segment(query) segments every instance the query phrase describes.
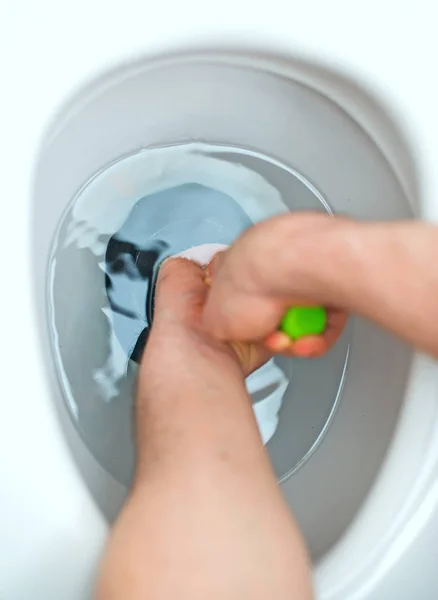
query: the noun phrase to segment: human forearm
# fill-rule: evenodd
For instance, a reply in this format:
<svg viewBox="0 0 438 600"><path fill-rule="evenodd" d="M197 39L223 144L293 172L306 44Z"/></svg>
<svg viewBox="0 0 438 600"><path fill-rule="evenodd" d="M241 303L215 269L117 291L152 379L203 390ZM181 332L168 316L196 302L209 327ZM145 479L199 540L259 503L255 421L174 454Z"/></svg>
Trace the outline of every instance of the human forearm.
<svg viewBox="0 0 438 600"><path fill-rule="evenodd" d="M158 339L159 347L145 359L140 378L136 412L138 468L137 479L142 479L144 464L149 474L155 465L159 468L199 470L201 464L208 464L211 469L211 460L220 460L222 453L235 454L235 459L241 462L255 460L267 461L261 444L257 427L240 368L233 356L214 351L209 347L192 347L189 340L167 334ZM162 360L161 356L172 353L173 368L166 375L168 380L164 383L162 370L156 368L156 363ZM157 338L161 332L155 331Z"/></svg>
<svg viewBox="0 0 438 600"><path fill-rule="evenodd" d="M207 290L201 269L197 265L184 263L163 266L157 288L155 321L140 371L136 414L138 459L134 484L127 502L114 528L103 563L98 600L124 600L129 595L130 600L204 600L261 599L269 598L307 600L312 596L306 552L299 532L283 498L260 437L244 382L244 363L230 346L202 332L199 323Z"/></svg>
<svg viewBox="0 0 438 600"><path fill-rule="evenodd" d="M131 600L172 600L176 597L189 600L263 599L268 598L309 600L311 596L307 559L300 535L279 489L260 438L242 376L226 356L211 356L202 349L192 352L187 337L184 362L169 361L167 365L178 364L169 380L154 388L155 359L164 348L150 348L151 366L143 365L139 386L137 419L139 463L132 493L115 528L103 568L100 590L102 600L123 600L129 585Z"/></svg>
<svg viewBox="0 0 438 600"><path fill-rule="evenodd" d="M332 266L327 292L329 301L368 318L432 355L438 356L438 228L429 224L414 222L367 224L349 224L341 230L338 240L334 241L331 251Z"/></svg>

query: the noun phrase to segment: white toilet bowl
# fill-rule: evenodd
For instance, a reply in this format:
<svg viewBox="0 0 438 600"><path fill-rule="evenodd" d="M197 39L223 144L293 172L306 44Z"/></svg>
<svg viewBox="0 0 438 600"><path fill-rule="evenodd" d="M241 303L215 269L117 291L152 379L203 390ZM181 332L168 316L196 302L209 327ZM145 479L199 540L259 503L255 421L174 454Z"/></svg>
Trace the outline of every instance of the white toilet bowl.
<svg viewBox="0 0 438 600"><path fill-rule="evenodd" d="M85 410L87 422L78 428L86 437L92 414L87 410L95 392L85 386L87 365L82 361L90 345L105 344L108 336L105 317L97 327L100 306L93 306L93 298L83 292L97 278L99 288L103 288L104 273L96 269L104 254L91 262L87 256L58 257L61 285L55 275L54 287L61 316L47 307L47 266L52 241L64 211L81 187L109 164L140 149L147 148L202 140L257 151L287 164L312 183L333 210L359 218L393 219L410 217L413 213L403 188L380 149L350 117L330 100L282 73L250 57L202 53L142 63L108 75L74 100L68 112L60 115L44 141L36 170L34 206L34 278L39 303L42 333L50 330L44 318L55 319L62 338L58 341L62 363L78 369L79 385L72 379L73 393L80 396L78 421ZM312 555L316 561L332 548L354 518L374 483L396 426L412 354L404 344L356 318L346 339L338 345L322 370L310 361L297 362L300 374L307 370L309 377L293 381L284 408L284 428L299 420L300 427L282 435L300 445L304 430L318 425L313 405L320 405L332 378L341 374L347 346L351 339L351 354L345 384L334 419L314 456L293 476L282 484L307 540ZM97 505L110 521L118 512L126 491L100 464L106 465L105 450L97 446L107 432L102 415L89 434L97 461L83 447L77 457L77 447L83 444L66 417L64 425L69 434L72 450ZM98 189L99 200L109 193L106 211L127 193L138 199L142 189L129 170L125 176L113 176ZM282 200L294 210L315 209L315 205L291 186L284 191ZM53 353L46 349L47 367L52 376L54 402L63 413L62 387L55 380ZM115 430L104 443L113 446L119 463L124 450ZM288 473L288 456L281 441L277 461L286 465L280 474ZM109 469L123 483L131 476L125 465L126 476L119 468ZM121 409L117 409L118 427L123 425ZM91 191L83 201L93 207ZM136 168L151 169L147 161ZM92 224L85 222L86 232Z"/></svg>

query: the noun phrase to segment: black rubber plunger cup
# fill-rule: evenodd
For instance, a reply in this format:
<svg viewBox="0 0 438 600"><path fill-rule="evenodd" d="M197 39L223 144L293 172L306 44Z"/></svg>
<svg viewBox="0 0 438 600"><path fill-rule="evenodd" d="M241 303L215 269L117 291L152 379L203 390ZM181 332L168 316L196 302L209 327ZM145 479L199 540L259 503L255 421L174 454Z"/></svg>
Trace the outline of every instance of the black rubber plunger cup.
<svg viewBox="0 0 438 600"><path fill-rule="evenodd" d="M186 184L143 197L136 204L121 227L109 240L105 257L106 269L105 286L113 316L115 333L127 355L136 362L140 361L153 318L155 283L159 265L165 258L191 247L206 243L230 244L241 232L252 224L251 220L234 199L219 191L196 184Z"/></svg>

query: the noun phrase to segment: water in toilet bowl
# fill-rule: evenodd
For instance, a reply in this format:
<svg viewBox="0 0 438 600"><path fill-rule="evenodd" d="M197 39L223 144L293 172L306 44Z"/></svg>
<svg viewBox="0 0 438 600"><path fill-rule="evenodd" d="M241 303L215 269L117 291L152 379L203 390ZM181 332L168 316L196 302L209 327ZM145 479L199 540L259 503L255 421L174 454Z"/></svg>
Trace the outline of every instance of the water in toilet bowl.
<svg viewBox="0 0 438 600"><path fill-rule="evenodd" d="M110 326L122 347L126 358L139 363L147 342L153 319L155 290L155 280L160 262L170 256L184 256L205 266L216 252L227 247L227 243L252 224L250 218L233 199L217 190L196 184L184 184L143 197L135 205L120 229L109 240L105 256L105 286L111 311L107 314ZM283 394L289 381L273 360L249 378L250 393L256 393L263 389L273 390L253 405L262 440L266 444L275 432ZM95 379L102 388L102 394L110 401L117 393L117 382L112 376L113 370L102 369L95 372ZM109 354L109 362L113 365L114 361L121 358L121 353ZM125 367L121 364L117 372Z"/></svg>
<svg viewBox="0 0 438 600"><path fill-rule="evenodd" d="M194 183L188 183L144 196L134 205L123 224L109 240L105 255L105 285L112 313L112 321L116 335L127 356L138 363L140 359L152 322L155 277L160 263L166 258L192 247L208 243L227 245L252 223L251 219L231 197L215 189Z"/></svg>
<svg viewBox="0 0 438 600"><path fill-rule="evenodd" d="M286 193L292 197L292 209L327 209L318 193L293 171L248 151L200 144L144 150L116 162L95 175L78 193L64 217L56 237L50 271L50 309L52 324L52 343L63 395L82 438L101 465L123 484L129 485L134 461L131 418L136 376L153 317L153 288L159 265L166 257L203 243L230 244L243 230L262 219L289 210L291 202ZM312 449L331 416L343 377L347 348L344 344L328 361L316 362L314 368L325 379L323 396L314 393L308 366L302 364L297 372L294 361L279 359L270 362L247 380L247 388L253 399L255 414L279 479L291 472ZM311 418L303 412L301 390L307 377L310 398ZM298 433L289 442L285 434L293 412ZM290 396L293 389L297 389L297 397Z"/></svg>

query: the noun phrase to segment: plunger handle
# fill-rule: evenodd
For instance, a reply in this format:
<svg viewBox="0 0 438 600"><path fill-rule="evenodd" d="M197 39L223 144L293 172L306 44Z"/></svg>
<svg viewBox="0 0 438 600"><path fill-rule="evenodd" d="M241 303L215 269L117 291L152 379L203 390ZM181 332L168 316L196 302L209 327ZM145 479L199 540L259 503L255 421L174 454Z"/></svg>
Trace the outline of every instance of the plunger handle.
<svg viewBox="0 0 438 600"><path fill-rule="evenodd" d="M321 306L293 306L288 309L284 315L280 324L280 330L290 337L291 339L296 340L306 336L311 336L323 334L327 324L327 313L325 308Z"/></svg>

